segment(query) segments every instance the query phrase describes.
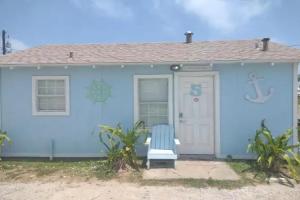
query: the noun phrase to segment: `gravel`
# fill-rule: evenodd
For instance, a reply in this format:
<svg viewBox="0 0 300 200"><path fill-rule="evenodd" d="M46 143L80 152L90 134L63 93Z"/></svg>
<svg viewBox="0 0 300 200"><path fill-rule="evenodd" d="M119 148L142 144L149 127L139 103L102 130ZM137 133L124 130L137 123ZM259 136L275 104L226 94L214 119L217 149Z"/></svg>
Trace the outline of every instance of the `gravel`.
<svg viewBox="0 0 300 200"><path fill-rule="evenodd" d="M133 200L138 199L153 199L158 200L163 199L207 199L211 200L216 199L225 199L232 200L237 199L241 200L248 199L253 199L257 200L262 199L270 199L274 200L278 199L283 200L300 200L300 185L296 185L294 188L278 184L251 186L249 186L231 190L214 188L190 188L179 186L143 186L131 183L121 183L117 181L95 181L69 182L60 181L48 182L37 181L33 182L0 182L0 200L22 200L26 199L35 200L45 199L58 200L62 199L67 200L75 199L78 200L83 199L87 200L120 199L124 200L127 199Z"/></svg>

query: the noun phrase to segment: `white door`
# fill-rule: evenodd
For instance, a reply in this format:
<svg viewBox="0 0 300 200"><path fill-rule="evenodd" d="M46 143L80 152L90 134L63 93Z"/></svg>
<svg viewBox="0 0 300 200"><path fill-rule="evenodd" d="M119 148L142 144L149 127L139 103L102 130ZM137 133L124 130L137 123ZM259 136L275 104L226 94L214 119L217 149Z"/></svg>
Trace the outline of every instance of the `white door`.
<svg viewBox="0 0 300 200"><path fill-rule="evenodd" d="M181 144L179 148L181 154L214 154L214 80L212 76L179 76L178 79L178 115L177 136L179 139Z"/></svg>

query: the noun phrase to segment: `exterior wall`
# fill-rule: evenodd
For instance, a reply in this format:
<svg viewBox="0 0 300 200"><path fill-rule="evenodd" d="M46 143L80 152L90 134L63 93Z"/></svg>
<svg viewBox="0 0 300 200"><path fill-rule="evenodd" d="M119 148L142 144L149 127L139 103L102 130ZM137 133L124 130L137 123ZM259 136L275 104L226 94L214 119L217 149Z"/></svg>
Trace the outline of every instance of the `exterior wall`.
<svg viewBox="0 0 300 200"><path fill-rule="evenodd" d="M7 131L13 141L13 145L7 145L3 152L7 156L37 156L48 157L51 151L50 146L51 139L54 139L54 156L70 157L75 156L79 157L84 156L90 157L103 155L103 148L99 145L98 132L99 130L98 125L102 124L115 125L119 122L126 128L131 127L133 123L133 74L160 74L171 73L168 66L164 66L151 68L148 66L126 67L122 70L119 65L118 67L103 67L95 69L91 67L74 67L67 69L61 68L43 68L39 70L35 68L16 68L12 70L6 68L2 69L2 113L4 117L2 120L2 129ZM32 116L32 75L66 75L70 76L70 116ZM111 96L106 103L94 103L87 98L87 89L93 80L102 80L106 83L111 86Z"/></svg>
<svg viewBox="0 0 300 200"><path fill-rule="evenodd" d="M246 149L249 142L248 139L253 138L256 130L260 125L261 119L266 119L266 124L275 136L289 128L293 128L293 64L276 64L272 66L268 63L265 64L246 64L242 67L240 64L222 65L215 66L220 73L220 123L221 157L226 157L226 155L235 155L236 158L244 158L246 154ZM270 87L274 87L274 94L269 100L262 104L254 103L250 102L245 99L245 95L248 94L255 99L256 94L253 86L248 83L248 77L249 73L255 73L259 77L264 77L264 80L258 81L265 95Z"/></svg>
<svg viewBox="0 0 300 200"><path fill-rule="evenodd" d="M39 156L46 157L51 155L50 141L54 140L54 156L69 157L100 156L104 155L98 139L98 124L114 125L120 121L126 128L131 127L133 123L133 74L172 74L168 66L156 66L152 69L148 66L126 66L123 70L119 66L93 68L89 67L72 67L68 69L52 67L39 69L33 68L16 68L12 70L5 68L1 69L1 91L2 129L8 132L13 141L13 145L7 145L4 149L4 156ZM292 128L293 116L292 103L293 69L292 64L277 64L273 67L268 64L246 64L242 66L238 64L224 64L222 65L214 65L214 70L219 71L220 81L220 140L221 157L225 157L230 154L242 157L246 155L246 149L249 138L253 138L255 131L259 126L262 119L266 119L266 123L275 134L279 134L288 128ZM70 76L70 116L32 116L32 75L65 75ZM259 82L265 94L270 86L274 88L274 94L265 104L256 104L246 100L244 95L249 94L252 98L256 95L253 86L248 83L248 76L251 72L265 79ZM93 80L102 80L111 86L112 96L104 103L93 103L86 96L88 87ZM144 154L144 148L140 148L139 153Z"/></svg>

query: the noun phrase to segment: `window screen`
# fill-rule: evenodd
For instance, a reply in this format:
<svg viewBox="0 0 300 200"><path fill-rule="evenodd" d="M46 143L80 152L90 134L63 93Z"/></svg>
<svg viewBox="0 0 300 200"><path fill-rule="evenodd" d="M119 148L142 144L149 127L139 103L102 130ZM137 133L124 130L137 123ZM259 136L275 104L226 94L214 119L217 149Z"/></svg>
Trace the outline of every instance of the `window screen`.
<svg viewBox="0 0 300 200"><path fill-rule="evenodd" d="M46 80L42 79L43 80L36 80L36 108L37 112L65 112L66 110L66 85L65 80L61 79Z"/></svg>
<svg viewBox="0 0 300 200"><path fill-rule="evenodd" d="M38 104L37 105L38 111L64 111L66 110L65 97L65 81L63 80L38 80L37 83L38 87L37 96L37 100Z"/></svg>
<svg viewBox="0 0 300 200"><path fill-rule="evenodd" d="M156 124L168 124L168 78L156 78L151 79L147 78L148 79L139 79L138 83L139 105L139 119L145 122L146 127L150 127Z"/></svg>

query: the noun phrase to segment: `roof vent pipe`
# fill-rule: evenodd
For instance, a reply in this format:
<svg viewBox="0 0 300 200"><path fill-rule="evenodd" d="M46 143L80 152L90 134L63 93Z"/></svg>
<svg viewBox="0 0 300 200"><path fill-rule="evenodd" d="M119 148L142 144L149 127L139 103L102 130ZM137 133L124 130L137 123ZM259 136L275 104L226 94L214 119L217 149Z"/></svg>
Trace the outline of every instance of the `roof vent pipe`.
<svg viewBox="0 0 300 200"><path fill-rule="evenodd" d="M184 42L188 43L192 43L192 38L193 32L189 31L187 31L187 33L186 31L184 35L186 36L186 41Z"/></svg>
<svg viewBox="0 0 300 200"><path fill-rule="evenodd" d="M261 40L263 43L262 51L267 51L268 50L268 46L270 38L264 38Z"/></svg>
<svg viewBox="0 0 300 200"><path fill-rule="evenodd" d="M69 58L73 58L74 56L74 52L69 52Z"/></svg>

